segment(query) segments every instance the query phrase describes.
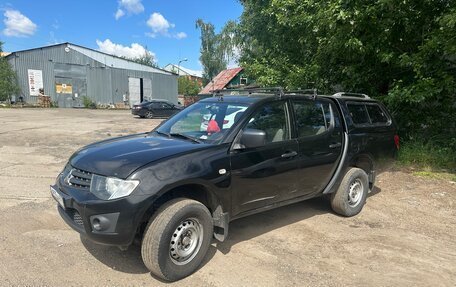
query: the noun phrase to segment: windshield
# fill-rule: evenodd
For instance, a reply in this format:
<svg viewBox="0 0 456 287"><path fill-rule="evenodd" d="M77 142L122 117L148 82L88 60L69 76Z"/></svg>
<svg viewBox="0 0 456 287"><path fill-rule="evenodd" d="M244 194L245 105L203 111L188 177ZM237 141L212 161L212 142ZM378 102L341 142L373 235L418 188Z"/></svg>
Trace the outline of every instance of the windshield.
<svg viewBox="0 0 456 287"><path fill-rule="evenodd" d="M248 107L247 104L217 102L203 103L201 102L192 105L170 119L156 130L158 132L170 136L184 136L188 138L192 138L198 141L208 143L215 143L221 140L227 133L239 120Z"/></svg>

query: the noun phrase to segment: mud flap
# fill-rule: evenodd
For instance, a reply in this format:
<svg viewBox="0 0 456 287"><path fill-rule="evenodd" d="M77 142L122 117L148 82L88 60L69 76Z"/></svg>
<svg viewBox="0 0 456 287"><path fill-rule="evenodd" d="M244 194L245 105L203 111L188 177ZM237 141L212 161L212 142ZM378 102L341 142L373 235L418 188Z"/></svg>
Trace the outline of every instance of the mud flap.
<svg viewBox="0 0 456 287"><path fill-rule="evenodd" d="M214 212L213 212L214 234L214 238L219 241L222 242L226 239L228 235L229 223L229 215L227 212L223 212L221 206L218 206Z"/></svg>

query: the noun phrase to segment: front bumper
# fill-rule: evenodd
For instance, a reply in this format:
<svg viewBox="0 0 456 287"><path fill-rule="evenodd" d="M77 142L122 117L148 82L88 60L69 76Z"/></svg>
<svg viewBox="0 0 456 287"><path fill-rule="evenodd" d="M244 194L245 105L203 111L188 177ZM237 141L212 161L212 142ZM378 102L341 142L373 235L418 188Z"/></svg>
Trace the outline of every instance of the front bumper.
<svg viewBox="0 0 456 287"><path fill-rule="evenodd" d="M130 245L133 241L143 216L149 205L147 196L130 196L114 200L106 201L98 199L88 191L76 188L66 187L62 187L57 184L50 188L52 188L61 196L64 206L59 203L58 208L59 213L65 222L72 228L84 236L95 242L108 245L125 246ZM98 230L94 227L95 223L105 228Z"/></svg>
<svg viewBox="0 0 456 287"><path fill-rule="evenodd" d="M136 109L132 108L131 111L132 114L135 115L141 116L145 113L141 110L143 109Z"/></svg>

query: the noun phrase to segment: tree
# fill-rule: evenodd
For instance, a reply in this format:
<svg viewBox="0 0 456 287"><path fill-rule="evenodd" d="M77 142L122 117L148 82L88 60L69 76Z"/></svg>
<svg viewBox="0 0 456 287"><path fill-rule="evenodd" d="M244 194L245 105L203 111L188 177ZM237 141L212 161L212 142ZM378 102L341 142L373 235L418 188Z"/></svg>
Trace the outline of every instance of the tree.
<svg viewBox="0 0 456 287"><path fill-rule="evenodd" d="M215 29L213 24L209 23L205 23L201 18L196 21L196 28L199 28L201 31L201 41L200 56L200 60L203 66L203 77L205 84L212 80L218 73L226 68L228 63L223 44L221 35L215 33Z"/></svg>
<svg viewBox="0 0 456 287"><path fill-rule="evenodd" d="M191 79L191 78L183 76L182 76L178 78L178 94L181 95L190 96L194 96L198 94L200 92L201 88L200 84L196 81Z"/></svg>
<svg viewBox="0 0 456 287"><path fill-rule="evenodd" d="M8 62L5 58L0 56L0 101L4 101L9 100L11 96L16 94L20 91L18 86L15 72L12 69ZM3 51L2 47L4 43L0 42L0 52L4 52Z"/></svg>
<svg viewBox="0 0 456 287"><path fill-rule="evenodd" d="M243 0L244 11L234 29L236 42L240 44L241 56L240 61L246 72L260 84L268 86L280 85L286 88L317 88L321 92L329 93L340 90L367 93L386 102L394 112L403 134L419 134L424 138L444 137L456 133L456 107L455 103L456 85L456 0L432 0L410 1L378 0L371 1L265 0L261 1Z"/></svg>
<svg viewBox="0 0 456 287"><path fill-rule="evenodd" d="M147 50L147 45L145 48L146 50L143 55L139 56L140 57L129 59L135 62L140 64L149 66L157 68L158 66L153 54Z"/></svg>

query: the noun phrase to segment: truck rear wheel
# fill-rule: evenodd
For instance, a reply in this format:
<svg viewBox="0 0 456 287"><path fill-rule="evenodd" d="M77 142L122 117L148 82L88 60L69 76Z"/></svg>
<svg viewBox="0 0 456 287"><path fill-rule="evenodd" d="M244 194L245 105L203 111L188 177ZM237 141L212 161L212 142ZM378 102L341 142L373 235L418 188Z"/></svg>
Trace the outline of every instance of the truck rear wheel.
<svg viewBox="0 0 456 287"><path fill-rule="evenodd" d="M367 196L369 187L368 180L368 176L365 171L359 168L352 167L348 171L344 177L337 191L331 195L331 200L330 200L333 211L343 216L349 217L358 214L362 209L366 201Z"/></svg>
<svg viewBox="0 0 456 287"><path fill-rule="evenodd" d="M142 257L145 265L153 274L167 281L175 281L185 277L196 271L204 259L211 242L213 231L213 224L211 215L209 211L204 205L197 201L183 198L180 198L169 201L162 206L148 224L143 239L141 249Z"/></svg>

